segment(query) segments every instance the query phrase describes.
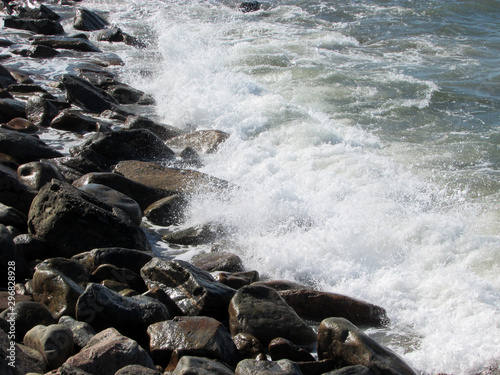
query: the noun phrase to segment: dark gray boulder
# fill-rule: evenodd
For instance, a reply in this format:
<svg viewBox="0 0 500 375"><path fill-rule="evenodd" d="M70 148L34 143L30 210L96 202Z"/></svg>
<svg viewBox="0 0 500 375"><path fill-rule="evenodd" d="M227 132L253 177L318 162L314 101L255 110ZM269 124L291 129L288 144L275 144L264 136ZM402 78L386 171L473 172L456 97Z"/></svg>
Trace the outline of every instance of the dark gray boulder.
<svg viewBox="0 0 500 375"><path fill-rule="evenodd" d="M233 340L239 352L242 359L252 359L267 360L264 348L258 339L254 336L248 333L240 333L234 336L233 335Z"/></svg>
<svg viewBox="0 0 500 375"><path fill-rule="evenodd" d="M172 373L172 375L234 375L233 369L220 361L198 356L192 356L186 355L181 358L178 363L175 369Z"/></svg>
<svg viewBox="0 0 500 375"><path fill-rule="evenodd" d="M235 289L239 289L244 286L249 285L253 283L258 281L260 277L258 271L252 270L253 271L239 272L234 273L224 272L219 272L214 276L218 281Z"/></svg>
<svg viewBox="0 0 500 375"><path fill-rule="evenodd" d="M73 258L81 263L88 268L93 273L98 267L104 264L110 264L120 268L127 268L138 274L139 274L142 267L150 261L151 261L153 257L152 253L125 248L118 248L97 248L90 251L75 255Z"/></svg>
<svg viewBox="0 0 500 375"><path fill-rule="evenodd" d="M3 89L7 88L9 85L17 83L17 82L10 72L2 65L0 65L0 88Z"/></svg>
<svg viewBox="0 0 500 375"><path fill-rule="evenodd" d="M303 374L298 365L291 361L285 359L277 361L262 361L251 359L246 359L240 362L239 362L235 370L235 375L270 375L274 374L287 375L301 375Z"/></svg>
<svg viewBox="0 0 500 375"><path fill-rule="evenodd" d="M239 10L244 13L254 12L260 10L260 3L257 1L244 1L246 2L242 2L239 7Z"/></svg>
<svg viewBox="0 0 500 375"><path fill-rule="evenodd" d="M72 331L73 335L73 339L74 343L79 350L85 347L92 337L94 337L96 333L92 326L87 323L78 321L69 316L60 316L58 323L67 327Z"/></svg>
<svg viewBox="0 0 500 375"><path fill-rule="evenodd" d="M97 131L98 127L98 123L105 124L108 128L110 125L91 117L83 115L80 113L68 110L64 110L57 115L57 116L53 118L50 124L50 127L55 129L76 132L86 132Z"/></svg>
<svg viewBox="0 0 500 375"><path fill-rule="evenodd" d="M4 375L24 375L30 373L42 374L46 372L46 365L38 360L34 359L31 353L27 353L23 345L17 344L11 347L11 338L2 330L0 330L0 373Z"/></svg>
<svg viewBox="0 0 500 375"><path fill-rule="evenodd" d="M344 367L340 369L330 371L323 374L324 375L373 375L377 374L376 372L372 372L370 369L365 366L359 365L352 365L354 366L350 366Z"/></svg>
<svg viewBox="0 0 500 375"><path fill-rule="evenodd" d="M173 244L184 245L198 245L212 243L224 236L224 230L223 226L217 223L204 223L206 224L196 225L196 226L173 231L162 236L162 240Z"/></svg>
<svg viewBox="0 0 500 375"><path fill-rule="evenodd" d="M63 156L59 151L55 150L36 137L29 135L13 131L2 129L0 129L0 151L13 157L20 163L26 163L46 158L51 158Z"/></svg>
<svg viewBox="0 0 500 375"><path fill-rule="evenodd" d="M40 190L44 185L48 183L53 179L64 181L65 179L64 177L54 164L44 161L36 161L20 165L17 171L18 179L23 183L32 188L36 190Z"/></svg>
<svg viewBox="0 0 500 375"><path fill-rule="evenodd" d="M87 39L83 38L79 38L60 36L36 36L32 42L33 45L42 45L50 47L57 49L66 49L78 51L83 52L101 52L98 48Z"/></svg>
<svg viewBox="0 0 500 375"><path fill-rule="evenodd" d="M33 19L25 18L9 17L4 18L4 27L31 31L36 34L53 35L64 34L64 29L61 24L57 21L48 19Z"/></svg>
<svg viewBox="0 0 500 375"><path fill-rule="evenodd" d="M38 126L45 127L49 126L53 118L55 118L59 112L59 110L53 103L42 96L37 95L29 98L26 104L25 112L28 119Z"/></svg>
<svg viewBox="0 0 500 375"><path fill-rule="evenodd" d="M17 117L25 117L26 115L25 108L25 104L18 100L11 98L0 98L0 123L6 123L13 119Z"/></svg>
<svg viewBox="0 0 500 375"><path fill-rule="evenodd" d="M24 229L26 225L27 221L27 216L18 210L12 207L0 203L0 224L7 226L11 226L15 227L19 229Z"/></svg>
<svg viewBox="0 0 500 375"><path fill-rule="evenodd" d="M68 182L73 182L76 180L89 173L96 172L102 172L108 168L110 163L107 159L90 150L88 152L84 152L79 155L66 157L54 158L50 160L61 172Z"/></svg>
<svg viewBox="0 0 500 375"><path fill-rule="evenodd" d="M22 342L24 336L30 329L39 324L48 325L56 323L56 321L47 307L43 304L32 301L21 301L23 302L18 302L12 310L4 310L0 315L0 317L9 320L11 313L15 318L16 329L15 333L17 342Z"/></svg>
<svg viewBox="0 0 500 375"><path fill-rule="evenodd" d="M309 352L302 348L283 338L279 337L274 339L269 343L268 348L269 353L273 361L277 361L283 359L288 359L295 362L308 362L315 361L315 358Z"/></svg>
<svg viewBox="0 0 500 375"><path fill-rule="evenodd" d="M106 280L110 280L125 284L130 288L140 293L146 292L146 287L143 279L138 274L127 268L123 268L117 267L111 264L102 264L92 273L91 277L91 281L95 283L101 283Z"/></svg>
<svg viewBox="0 0 500 375"><path fill-rule="evenodd" d="M240 257L234 253L224 252L212 252L210 253L203 253L196 255L191 259L191 263L195 266L210 272L218 271L237 272L241 272L244 270L243 263Z"/></svg>
<svg viewBox="0 0 500 375"><path fill-rule="evenodd" d="M12 207L27 215L33 200L37 192L33 189L19 181L15 172L12 170L0 164L0 202L7 206Z"/></svg>
<svg viewBox="0 0 500 375"><path fill-rule="evenodd" d="M23 279L30 276L30 270L24 258L18 254L17 250L13 241L12 235L8 228L2 224L0 224L0 273L4 276L3 280L0 280L0 287L7 288L10 282L23 282Z"/></svg>
<svg viewBox="0 0 500 375"><path fill-rule="evenodd" d="M114 27L100 31L97 36L97 40L101 41L114 42L123 42L128 45L138 48L145 48L146 44L143 41L124 32L118 27Z"/></svg>
<svg viewBox="0 0 500 375"><path fill-rule="evenodd" d="M91 31L100 30L108 26L110 24L104 18L95 12L87 9L81 8L76 9L76 14L73 23L73 27L78 30L87 31Z"/></svg>
<svg viewBox="0 0 500 375"><path fill-rule="evenodd" d="M118 103L115 99L104 91L92 85L87 81L74 75L67 74L62 77L62 83L66 91L68 101L89 111L97 113L114 108Z"/></svg>
<svg viewBox="0 0 500 375"><path fill-rule="evenodd" d="M145 129L149 130L159 137L161 140L165 141L171 138L176 137L184 133L183 131L179 129L169 125L161 124L149 119L142 116L132 115L128 116L124 124L124 128L129 130L138 129Z"/></svg>
<svg viewBox="0 0 500 375"><path fill-rule="evenodd" d="M57 20L61 18L58 14L48 7L42 4L38 6L17 6L16 9L17 13L20 18L39 19L44 19Z"/></svg>
<svg viewBox="0 0 500 375"><path fill-rule="evenodd" d="M129 365L124 367L117 371L114 375L161 375L161 374L158 370L149 368L139 365Z"/></svg>
<svg viewBox="0 0 500 375"><path fill-rule="evenodd" d="M188 203L186 198L184 195L176 194L164 198L157 201L148 206L144 211L144 214L151 223L162 226L168 226L178 224L182 222L184 218L184 211Z"/></svg>
<svg viewBox="0 0 500 375"><path fill-rule="evenodd" d="M101 247L126 246L143 250L150 250L150 244L144 232L130 220L123 211L115 209L106 203L64 182L53 180L43 187L33 201L29 214L28 227L30 233L45 241L59 256L69 257L82 252Z"/></svg>
<svg viewBox="0 0 500 375"><path fill-rule="evenodd" d="M84 288L88 282L90 278L90 273L87 267L78 261L73 259L69 259L61 257L56 257L54 258L48 258L41 262L36 265L36 270L55 270L60 272Z"/></svg>
<svg viewBox="0 0 500 375"><path fill-rule="evenodd" d="M28 262L44 259L47 257L49 252L45 243L45 242L39 239L28 233L22 233L14 238L14 242L18 253L21 256Z"/></svg>

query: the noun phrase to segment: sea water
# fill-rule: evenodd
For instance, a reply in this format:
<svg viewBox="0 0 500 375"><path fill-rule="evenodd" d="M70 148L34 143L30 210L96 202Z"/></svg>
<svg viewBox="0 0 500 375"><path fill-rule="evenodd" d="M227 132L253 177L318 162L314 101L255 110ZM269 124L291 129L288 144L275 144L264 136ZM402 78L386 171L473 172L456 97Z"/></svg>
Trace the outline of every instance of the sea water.
<svg viewBox="0 0 500 375"><path fill-rule="evenodd" d="M282 0L263 2L259 12L241 13L233 1L93 0L82 5L102 11L111 22L148 43L146 50L116 44L104 46L120 55L126 63L120 70L120 79L155 96L157 120L187 130L218 129L231 135L215 154L202 156L205 165L201 170L242 188L222 196L200 193L190 207L186 226L212 221L223 223L248 269L257 269L263 277L293 280L326 291L346 294L385 307L391 322L387 328L366 330L370 335L402 356L415 370L424 373L472 374L500 358L500 2L496 0L346 0Z"/></svg>

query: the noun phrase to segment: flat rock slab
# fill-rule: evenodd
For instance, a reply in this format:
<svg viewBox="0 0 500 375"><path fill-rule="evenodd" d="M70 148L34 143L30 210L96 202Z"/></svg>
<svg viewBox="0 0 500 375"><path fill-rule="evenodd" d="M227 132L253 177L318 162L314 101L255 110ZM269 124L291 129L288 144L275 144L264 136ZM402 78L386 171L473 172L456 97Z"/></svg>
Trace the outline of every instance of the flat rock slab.
<svg viewBox="0 0 500 375"><path fill-rule="evenodd" d="M42 45L50 47L57 49L65 49L74 50L82 52L101 52L96 46L86 39L80 38L76 38L60 36L45 36L41 37L35 37L32 43L34 45Z"/></svg>

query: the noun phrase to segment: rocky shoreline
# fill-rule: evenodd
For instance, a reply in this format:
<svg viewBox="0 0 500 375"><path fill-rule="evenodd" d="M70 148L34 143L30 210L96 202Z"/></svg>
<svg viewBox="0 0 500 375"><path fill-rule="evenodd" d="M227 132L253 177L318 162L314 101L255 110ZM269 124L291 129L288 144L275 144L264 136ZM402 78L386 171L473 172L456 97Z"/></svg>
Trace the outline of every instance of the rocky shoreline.
<svg viewBox="0 0 500 375"><path fill-rule="evenodd" d="M227 229L216 223L165 233L163 241L184 246L209 245L212 250L187 261L165 259L154 255L148 235L148 224L167 228L182 223L184 210L193 194L207 191L223 194L239 187L196 170L203 162L202 154L214 152L229 136L221 131L186 131L156 122L144 115L155 99L119 81L110 68L122 62L118 56L104 52L90 39L144 48L148 44L114 26L96 12L81 7L81 2L58 5L67 17L61 17L47 5L34 7L3 0L4 29L15 35L15 40L1 37L0 89L0 265L1 269L0 368L2 374L222 374L416 374L401 358L363 333L358 327L377 327L389 323L383 308L342 295L319 291L284 280L260 280L258 270L247 270L239 256L231 252L235 245L223 238ZM20 57L39 66L61 54L67 59L67 72L54 78L18 69L9 62ZM40 139L53 128L82 140L66 154Z"/></svg>

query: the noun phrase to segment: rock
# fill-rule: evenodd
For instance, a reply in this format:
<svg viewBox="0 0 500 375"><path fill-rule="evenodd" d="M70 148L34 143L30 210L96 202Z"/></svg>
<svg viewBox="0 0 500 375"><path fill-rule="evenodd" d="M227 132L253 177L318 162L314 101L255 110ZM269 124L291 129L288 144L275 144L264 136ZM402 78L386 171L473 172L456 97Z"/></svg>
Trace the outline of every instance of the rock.
<svg viewBox="0 0 500 375"><path fill-rule="evenodd" d="M36 191L19 181L15 172L0 164L0 202L7 206L13 207L22 213L27 215L32 202L36 195Z"/></svg>
<svg viewBox="0 0 500 375"><path fill-rule="evenodd" d="M90 273L87 267L76 260L59 257L46 259L36 265L36 270L43 270L50 269L59 271L84 288L88 282L90 278Z"/></svg>
<svg viewBox="0 0 500 375"><path fill-rule="evenodd" d="M61 316L59 319L58 324L63 325L67 327L72 331L74 344L80 349L86 346L90 339L96 335L95 330L87 323L78 321L69 316Z"/></svg>
<svg viewBox="0 0 500 375"><path fill-rule="evenodd" d="M119 210L68 184L57 180L53 180L43 187L33 201L29 214L28 227L30 233L45 241L57 254L68 258L78 253L101 247L125 246L143 250L150 250L150 244L142 229L135 225L123 211ZM87 235L92 232L92 236Z"/></svg>
<svg viewBox="0 0 500 375"><path fill-rule="evenodd" d="M5 125L1 125L1 127L6 129L9 130L17 131L23 133L31 134L35 133L40 129L30 121L26 119L19 117L18 117L11 120Z"/></svg>
<svg viewBox="0 0 500 375"><path fill-rule="evenodd" d="M25 104L22 102L15 99L9 98L0 98L0 123L6 123L15 118L20 117L26 117L25 110Z"/></svg>
<svg viewBox="0 0 500 375"><path fill-rule="evenodd" d="M153 287L148 290L141 295L151 297L156 299L165 305L170 313L170 316L183 316L184 314L176 304L166 292L162 289L158 287Z"/></svg>
<svg viewBox="0 0 500 375"><path fill-rule="evenodd" d="M11 337L1 329L0 331L0 373L7 375L24 375L30 373L45 373L45 368L37 361L33 360L32 356L31 356L22 349L20 345L13 343Z"/></svg>
<svg viewBox="0 0 500 375"><path fill-rule="evenodd" d="M19 255L26 259L27 262L30 262L38 260L45 259L48 255L48 250L45 242L37 238L32 235L27 233L24 233L19 235L14 238L14 242L17 251Z"/></svg>
<svg viewBox="0 0 500 375"><path fill-rule="evenodd" d="M234 371L228 366L216 360L211 359L197 356L195 357L186 355L181 358L172 374L173 375L234 375Z"/></svg>
<svg viewBox="0 0 500 375"><path fill-rule="evenodd" d="M329 360L322 360L316 361L299 362L296 362L299 367L304 375L319 375L331 371L335 369L333 362Z"/></svg>
<svg viewBox="0 0 500 375"><path fill-rule="evenodd" d="M260 10L260 6L259 2L255 1L249 1L245 2L242 2L239 7L239 10L244 13L254 12Z"/></svg>
<svg viewBox="0 0 500 375"><path fill-rule="evenodd" d="M16 304L12 310L6 310L1 313L0 316L8 321L11 314L15 317L16 330L15 333L17 342L21 342L28 331L35 326L40 324L45 325L49 325L56 322L54 318L46 306L40 303L29 301L23 301Z"/></svg>
<svg viewBox="0 0 500 375"><path fill-rule="evenodd" d="M147 210L150 205L159 200L173 195L173 192L163 189L153 188L129 179L119 174L115 173L96 172L94 173L89 173L81 177L72 184L77 187L81 187L87 184L101 184L118 191L130 197L138 203L142 210Z"/></svg>
<svg viewBox="0 0 500 375"><path fill-rule="evenodd" d="M179 155L182 159L185 164L190 165L196 168L202 167L203 163L200 157L196 151L192 148L191 147L187 147L182 151L181 151Z"/></svg>
<svg viewBox="0 0 500 375"><path fill-rule="evenodd" d="M209 316L217 318L224 318L227 314L227 305L236 291L216 281L209 273L198 268L185 261L179 260L167 261L160 258L154 258L141 269L141 275L149 288L156 286L162 288L173 300L185 315L198 315Z"/></svg>
<svg viewBox="0 0 500 375"><path fill-rule="evenodd" d="M355 326L347 320L343 318L329 318L322 321L319 327L318 334L318 345L317 350L319 359L328 359L332 360L337 368L355 365L362 365L367 367L376 374L389 375L415 375L414 371L398 356L387 348L379 344L374 340L362 332Z"/></svg>
<svg viewBox="0 0 500 375"><path fill-rule="evenodd" d="M240 272L244 271L243 263L241 259L238 255L232 253L224 252L218 252L214 253L203 253L196 255L191 259L191 263L197 267L210 272L219 271L236 272Z"/></svg>
<svg viewBox="0 0 500 375"><path fill-rule="evenodd" d="M76 132L87 132L96 131L98 126L99 121L91 117L82 115L82 114L68 110L64 110L57 115L50 123L50 127L55 129Z"/></svg>
<svg viewBox="0 0 500 375"><path fill-rule="evenodd" d="M240 354L240 357L244 359L252 359L267 360L264 348L258 339L254 336L248 333L239 333L233 337L233 341L235 344Z"/></svg>
<svg viewBox="0 0 500 375"><path fill-rule="evenodd" d="M51 371L50 373L49 373L45 375L94 375L87 372L76 367L70 365L66 363L64 363L59 369Z"/></svg>
<svg viewBox="0 0 500 375"><path fill-rule="evenodd" d="M231 301L229 308L229 319L230 331L233 336L241 332L250 333L259 339L264 345L268 345L273 338L282 337L292 342L297 345L309 345L315 342L317 337L313 329L307 325L279 295L274 289L265 286L257 285L250 285L239 289Z"/></svg>
<svg viewBox="0 0 500 375"><path fill-rule="evenodd" d="M114 374L123 367L133 364L140 365L147 368L156 369L151 358L144 349L139 346L137 342L120 334L115 328L110 328L96 334L81 351L66 361L66 365L74 366L91 374Z"/></svg>
<svg viewBox="0 0 500 375"><path fill-rule="evenodd" d="M105 19L95 12L82 8L76 9L76 14L73 23L73 27L78 30L87 31L91 31L100 30L108 26L109 24Z"/></svg>
<svg viewBox="0 0 500 375"><path fill-rule="evenodd" d="M17 171L18 179L23 183L32 188L36 190L40 190L44 185L48 183L53 179L64 181L65 179L64 177L54 164L44 161L35 161L33 162L27 163L20 166Z"/></svg>
<svg viewBox="0 0 500 375"><path fill-rule="evenodd" d="M97 34L97 41L118 42L124 42L125 44L133 46L139 48L145 48L146 44L138 39L128 34L123 32L120 28L116 27L111 27L113 28L106 29L102 31Z"/></svg>
<svg viewBox="0 0 500 375"><path fill-rule="evenodd" d="M147 330L150 337L150 348L153 357L162 358L166 359L172 357L169 368L174 368L180 358L185 355L192 355L221 360L223 362L230 365L236 365L239 359L237 350L233 342L229 333L222 323L212 318L203 316L198 316L194 317L177 317L171 320L161 322L151 325Z"/></svg>
<svg viewBox="0 0 500 375"><path fill-rule="evenodd" d="M354 366L350 366L344 367L340 369L335 370L324 373L324 375L373 375L377 374L373 372L368 368L364 366L358 365L352 365Z"/></svg>
<svg viewBox="0 0 500 375"><path fill-rule="evenodd" d="M162 236L162 240L173 244L184 245L198 245L211 243L221 238L224 234L224 229L222 226L215 223L207 223L201 225L173 231Z"/></svg>
<svg viewBox="0 0 500 375"><path fill-rule="evenodd" d="M79 189L105 202L110 205L120 209L129 216L132 222L139 226L142 220L142 211L139 205L133 199L118 191L101 184L87 184L80 187Z"/></svg>
<svg viewBox="0 0 500 375"><path fill-rule="evenodd" d="M39 19L44 19L57 20L61 18L58 14L53 11L48 7L42 4L38 6L27 6L17 7L18 15L20 18Z"/></svg>
<svg viewBox="0 0 500 375"><path fill-rule="evenodd" d="M88 40L83 38L76 38L61 36L36 36L32 42L33 45L42 45L50 47L57 49L65 49L74 50L82 52L101 52L97 47Z"/></svg>
<svg viewBox="0 0 500 375"><path fill-rule="evenodd" d="M315 361L315 359L310 353L294 344L288 340L279 337L274 339L269 343L268 348L269 353L273 361L277 361L281 359L288 359L295 362L308 362Z"/></svg>
<svg viewBox="0 0 500 375"><path fill-rule="evenodd" d="M27 163L33 161L37 161L44 158L48 159L62 156L62 154L48 146L41 140L30 135L4 129L0 129L0 148L4 154L5 153L15 158L20 163Z"/></svg>
<svg viewBox="0 0 500 375"><path fill-rule="evenodd" d="M24 337L24 344L27 346L40 352L51 369L57 368L63 364L71 355L73 351L73 335L71 330L66 326L58 324L54 324L49 326L38 325L29 330Z"/></svg>
<svg viewBox="0 0 500 375"><path fill-rule="evenodd" d="M64 315L75 316L76 311L75 307L78 299L84 290L83 288L61 272L53 269L37 269L34 274L33 279L33 297L35 301L45 304L49 309L54 317L57 319Z"/></svg>
<svg viewBox="0 0 500 375"><path fill-rule="evenodd" d="M132 161L122 161L117 164L114 171L132 180L154 188L168 190L180 194L194 194L198 192L220 192L228 189L232 186L228 182L200 172L186 169L169 168L150 162Z"/></svg>
<svg viewBox="0 0 500 375"><path fill-rule="evenodd" d="M23 281L23 278L30 276L30 270L25 260L18 254L12 238L11 232L2 224L0 224L0 273L5 276L2 281L0 278L0 287L4 288L16 281L19 282Z"/></svg>
<svg viewBox="0 0 500 375"><path fill-rule="evenodd" d="M271 361L262 361L251 359L246 359L238 363L235 372L236 375L269 375L273 374L288 375L303 375L298 365L289 360Z"/></svg>
<svg viewBox="0 0 500 375"><path fill-rule="evenodd" d="M24 52L26 57L37 58L52 58L57 56L61 53L60 52L53 48L48 46L40 45L34 45L36 46L32 46Z"/></svg>
<svg viewBox="0 0 500 375"><path fill-rule="evenodd" d="M161 373L157 370L153 370L153 369L138 365L129 365L122 368L115 373L115 375L161 375Z"/></svg>
<svg viewBox="0 0 500 375"><path fill-rule="evenodd" d="M89 139L79 146L76 147L71 150L73 156L85 150L91 150L116 163L122 160L132 161L137 160L170 160L175 158L175 154L155 135L151 131L138 129L136 130L124 130L105 134L99 133Z"/></svg>
<svg viewBox="0 0 500 375"><path fill-rule="evenodd" d="M239 289L245 285L249 285L259 280L259 275L258 271L252 270L253 271L231 273L225 272L219 272L214 276L216 280L235 289Z"/></svg>
<svg viewBox="0 0 500 375"><path fill-rule="evenodd" d="M3 153L0 153L0 165L7 167L8 170L15 171L19 167L19 163L12 157ZM0 125L0 128L4 128L4 126Z"/></svg>
<svg viewBox="0 0 500 375"><path fill-rule="evenodd" d="M0 88L4 89L8 87L9 85L17 83L17 82L10 72L10 71L5 68L4 66L0 65Z"/></svg>
<svg viewBox="0 0 500 375"><path fill-rule="evenodd" d="M309 289L307 286L294 282L286 280L270 280L268 281L259 281L259 285L263 285L269 287L270 287L278 291L290 290L294 290L298 289L302 290L305 289L305 290Z"/></svg>
<svg viewBox="0 0 500 375"><path fill-rule="evenodd" d="M6 90L14 96L31 96L35 94L42 95L49 98L53 98L54 97L50 94L43 88L39 85L33 84L14 84L9 86Z"/></svg>
<svg viewBox="0 0 500 375"><path fill-rule="evenodd" d="M69 74L65 74L62 79L62 82L66 90L68 101L74 104L93 112L99 113L105 110L111 109L119 103L116 100L104 91L92 85L82 78Z"/></svg>
<svg viewBox="0 0 500 375"><path fill-rule="evenodd" d="M281 291L280 294L287 304L289 305L304 319L320 321L329 317L341 317L346 319L357 325L361 325L380 326L388 323L388 319L384 309L375 305L343 295L312 290L299 289L289 290Z"/></svg>
<svg viewBox="0 0 500 375"><path fill-rule="evenodd" d="M137 250L122 248L98 248L90 251L75 255L73 259L77 260L87 267L92 273L100 266L104 264L111 264L119 268L127 268L138 274L143 266L152 260L153 256L149 253Z"/></svg>
<svg viewBox="0 0 500 375"><path fill-rule="evenodd" d="M0 203L0 223L6 226L10 225L23 230L26 226L27 220L27 216L18 210L12 207Z"/></svg>
<svg viewBox="0 0 500 375"><path fill-rule="evenodd" d="M165 143L172 148L183 148L190 147L199 153L204 153L204 154L216 152L219 146L229 138L229 134L218 130L202 130L180 135L170 139Z"/></svg>
<svg viewBox="0 0 500 375"><path fill-rule="evenodd" d="M123 83L115 82L117 83L107 88L106 91L121 104L133 104L148 105L155 104L154 99L143 92L128 85Z"/></svg>
<svg viewBox="0 0 500 375"><path fill-rule="evenodd" d="M42 354L38 351L34 349L28 347L20 343L16 345L19 347L20 351L24 353L29 359L32 363L34 367L41 368L44 372L48 371L48 365Z"/></svg>
<svg viewBox="0 0 500 375"><path fill-rule="evenodd" d="M152 298L143 296L125 297L99 284L89 283L83 294L78 298L76 316L77 320L89 323L92 327L98 331L111 327L115 328L124 334L141 342L146 339L146 330L148 326L154 323L170 319L169 313L166 307L157 300Z"/></svg>
<svg viewBox="0 0 500 375"><path fill-rule="evenodd" d="M145 292L146 288L145 284L142 278L136 273L127 268L120 268L110 264L102 264L92 273L91 282L99 283L105 280L113 280L124 284L140 293Z"/></svg>
<svg viewBox="0 0 500 375"><path fill-rule="evenodd" d="M76 180L89 173L97 172L98 173L108 168L107 163L110 161L105 161L96 153L91 151L88 153L83 153L80 155L73 157L63 157L51 159L50 162L54 164L61 172L67 181L71 182Z"/></svg>
<svg viewBox="0 0 500 375"><path fill-rule="evenodd" d="M53 35L64 34L64 30L62 26L59 22L53 20L47 19L33 19L25 18L9 17L5 17L4 20L4 27L17 29L26 30L33 32L36 34Z"/></svg>
<svg viewBox="0 0 500 375"><path fill-rule="evenodd" d="M176 194L164 198L157 201L148 206L144 211L144 214L151 223L162 226L168 226L178 224L182 222L184 218L184 210L187 204L187 199L182 195Z"/></svg>
<svg viewBox="0 0 500 375"><path fill-rule="evenodd" d="M145 129L149 130L159 137L160 139L164 141L177 136L183 134L183 131L179 129L169 125L157 123L151 120L141 116L136 115L128 116L124 124L124 128L129 130L138 129Z"/></svg>

